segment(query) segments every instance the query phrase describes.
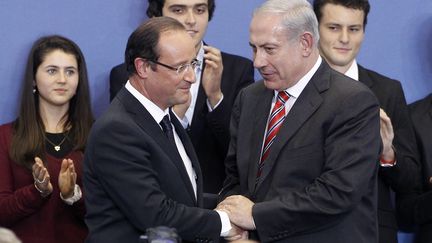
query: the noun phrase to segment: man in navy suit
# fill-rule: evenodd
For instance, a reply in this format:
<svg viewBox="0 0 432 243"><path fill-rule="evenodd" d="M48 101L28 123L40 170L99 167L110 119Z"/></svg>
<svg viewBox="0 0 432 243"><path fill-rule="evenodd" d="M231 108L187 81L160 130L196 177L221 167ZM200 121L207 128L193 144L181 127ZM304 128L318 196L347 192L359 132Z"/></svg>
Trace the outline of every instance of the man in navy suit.
<svg viewBox="0 0 432 243"><path fill-rule="evenodd" d="M254 55L254 64L264 79L243 89L237 97L231 121L231 141L226 161L227 177L221 195L222 202L217 207L227 211L233 223L251 231L250 236L260 242L343 243L372 243L378 240L376 208L377 181L378 161L380 148L379 129L379 108L377 99L367 87L335 71L320 57L318 47L318 22L310 4L305 0L267 0L255 12L250 25L250 42Z"/></svg>
<svg viewBox="0 0 432 243"><path fill-rule="evenodd" d="M404 204L408 193L418 177L418 161L416 153L416 143L412 125L410 119L408 109L400 82L387 77L358 65L355 59L360 49L364 37L368 14L370 7L368 0L314 0L314 7L319 23L320 38L319 45L321 54L334 69L368 86L379 100L380 108L381 126L380 130L383 147L379 162L380 166L378 180L378 214L380 243L397 243L397 232L398 228L395 211L391 197L391 189L396 193L396 204ZM408 207L398 207L403 211Z"/></svg>
<svg viewBox="0 0 432 243"><path fill-rule="evenodd" d="M201 64L196 71L197 82L191 85L191 96L188 102L182 105L177 105L173 107L174 112L190 136L198 157L202 169L204 184L204 192L212 194L206 196L213 198L221 189L225 174L224 160L227 152L229 141L229 121L234 100L240 90L254 81L253 65L251 61L245 58L222 52L216 48L205 44L203 40L208 24L212 17L215 7L215 0L149 0L147 12L148 17L165 16L175 18L183 24L192 38L197 51L196 55ZM128 79L124 63L112 69L110 77L110 95L112 100ZM214 208L216 200L214 203L209 203L207 207Z"/></svg>
<svg viewBox="0 0 432 243"><path fill-rule="evenodd" d="M179 122L170 110L170 107L187 102L191 85L195 82L195 70L198 65L195 48L184 26L176 20L168 17L158 17L149 20L137 28L129 38L126 50L126 65L130 79L113 100L107 112L95 122L89 138L84 161L84 182L86 195L85 199L87 212L86 221L89 228L88 242L138 242L140 234L144 234L147 228L155 227L161 225L176 228L184 242L217 242L220 236L228 237L232 240L241 236L236 227L231 225L226 212L203 209L203 186L200 166L189 138Z"/></svg>
<svg viewBox="0 0 432 243"><path fill-rule="evenodd" d="M421 171L420 178L416 187L413 188L410 200L404 200L404 204L399 206L404 207L403 214L399 215L402 220L403 218L404 227L407 226L411 228L416 225L415 243L427 243L432 242L432 159L432 94L429 94L428 96L409 105L410 113L416 137L418 147L419 159L421 167Z"/></svg>

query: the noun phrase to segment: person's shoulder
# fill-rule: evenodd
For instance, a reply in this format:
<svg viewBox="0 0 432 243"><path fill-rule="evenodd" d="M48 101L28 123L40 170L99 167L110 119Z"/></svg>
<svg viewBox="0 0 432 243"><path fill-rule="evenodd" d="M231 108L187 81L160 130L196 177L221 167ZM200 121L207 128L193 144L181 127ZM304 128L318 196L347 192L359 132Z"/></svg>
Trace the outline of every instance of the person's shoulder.
<svg viewBox="0 0 432 243"><path fill-rule="evenodd" d="M410 104L409 107L410 111L413 113L417 113L417 112L422 114L432 107L432 93L427 96Z"/></svg>
<svg viewBox="0 0 432 243"><path fill-rule="evenodd" d="M11 129L13 124L13 122L7 122L9 123L5 123L0 125L0 129L4 130L5 129Z"/></svg>
<svg viewBox="0 0 432 243"><path fill-rule="evenodd" d="M369 69L366 68L360 65L358 65L359 67L359 76L360 74L360 77L362 72L366 73L371 80L375 83L381 84L387 86L385 87L394 86L401 86L400 82L398 80L388 77L373 70Z"/></svg>
<svg viewBox="0 0 432 243"><path fill-rule="evenodd" d="M11 122L7 123L0 125L0 143L4 144L12 137L13 123L14 122Z"/></svg>
<svg viewBox="0 0 432 243"><path fill-rule="evenodd" d="M0 127L0 133L10 133L12 131L13 127L13 122L7 122L9 123L1 124Z"/></svg>
<svg viewBox="0 0 432 243"><path fill-rule="evenodd" d="M364 84L353 79L333 69L329 68L323 70L326 72L320 72L322 80L329 79L328 89L326 83L326 82L314 79L321 83L315 85L328 98L336 103L345 102L346 100L361 99L368 99L371 101L377 102L376 98L372 91Z"/></svg>
<svg viewBox="0 0 432 243"><path fill-rule="evenodd" d="M120 63L122 64L119 64L115 66L111 69L111 76L113 73L126 72L126 67L125 63Z"/></svg>

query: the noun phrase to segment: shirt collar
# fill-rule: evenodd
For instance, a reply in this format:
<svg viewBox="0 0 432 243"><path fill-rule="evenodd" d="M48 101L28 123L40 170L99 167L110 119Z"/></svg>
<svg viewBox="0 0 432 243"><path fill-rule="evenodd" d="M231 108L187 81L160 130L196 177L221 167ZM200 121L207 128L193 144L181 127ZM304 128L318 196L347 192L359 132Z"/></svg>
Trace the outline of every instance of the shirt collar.
<svg viewBox="0 0 432 243"><path fill-rule="evenodd" d="M318 69L322 62L322 59L320 55L312 68L294 85L289 88L285 90L290 96L291 97L295 98L295 99L299 97L301 93L312 77ZM279 91L275 91L276 96L278 92Z"/></svg>
<svg viewBox="0 0 432 243"><path fill-rule="evenodd" d="M345 75L357 81L359 80L359 75L358 66L356 60L354 59L351 65L347 71L346 70Z"/></svg>
<svg viewBox="0 0 432 243"><path fill-rule="evenodd" d="M165 115L169 114L169 109L162 110L155 104L146 97L139 92L136 88L131 85L129 80L128 80L125 86L128 91L139 101L150 114L158 124L161 122Z"/></svg>

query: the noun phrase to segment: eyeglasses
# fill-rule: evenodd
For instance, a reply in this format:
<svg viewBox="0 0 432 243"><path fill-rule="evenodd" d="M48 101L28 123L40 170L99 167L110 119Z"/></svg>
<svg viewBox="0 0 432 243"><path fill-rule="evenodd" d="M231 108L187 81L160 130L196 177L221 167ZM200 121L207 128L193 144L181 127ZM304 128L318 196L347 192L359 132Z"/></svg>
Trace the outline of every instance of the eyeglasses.
<svg viewBox="0 0 432 243"><path fill-rule="evenodd" d="M178 75L186 73L190 66L195 72L196 68L200 65L200 62L196 59L194 59L191 63L183 64L182 64L177 67L173 67L169 65L155 61L149 61L155 64L160 65L171 70L176 71L176 72Z"/></svg>

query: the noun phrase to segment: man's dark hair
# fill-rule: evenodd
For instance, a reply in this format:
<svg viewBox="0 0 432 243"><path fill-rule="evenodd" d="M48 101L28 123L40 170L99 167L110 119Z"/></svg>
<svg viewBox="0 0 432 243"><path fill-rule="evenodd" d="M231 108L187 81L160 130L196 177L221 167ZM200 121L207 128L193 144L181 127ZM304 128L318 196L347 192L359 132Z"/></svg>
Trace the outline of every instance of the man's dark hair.
<svg viewBox="0 0 432 243"><path fill-rule="evenodd" d="M321 21L322 15L322 8L327 4L331 4L340 5L344 7L358 10L362 10L364 13L364 17L363 26L365 29L367 22L367 17L370 10L370 5L368 1L369 0L315 0L313 4L314 11L317 17L319 23Z"/></svg>
<svg viewBox="0 0 432 243"><path fill-rule="evenodd" d="M148 0L148 7L146 13L149 18L162 16L162 10L165 3L165 0ZM211 20L215 9L215 0L208 0L208 3L209 21Z"/></svg>
<svg viewBox="0 0 432 243"><path fill-rule="evenodd" d="M129 76L134 73L136 73L134 62L135 59L140 57L149 60L153 61L157 61L160 55L157 48L161 34L167 31L171 31L182 30L186 31L184 26L180 22L175 19L168 17L155 17L149 19L139 26L130 36L128 40L127 45L125 52L125 62L126 66Z"/></svg>

